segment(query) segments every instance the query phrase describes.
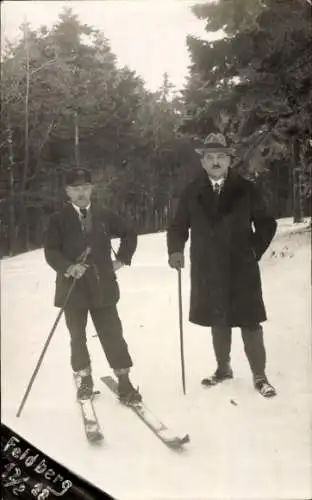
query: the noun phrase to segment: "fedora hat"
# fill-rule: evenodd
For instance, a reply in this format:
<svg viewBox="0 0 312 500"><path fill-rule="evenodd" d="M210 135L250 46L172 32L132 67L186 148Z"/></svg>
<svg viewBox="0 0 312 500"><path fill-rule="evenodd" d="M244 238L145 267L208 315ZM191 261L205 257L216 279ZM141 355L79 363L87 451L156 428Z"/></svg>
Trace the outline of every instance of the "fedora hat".
<svg viewBox="0 0 312 500"><path fill-rule="evenodd" d="M221 152L232 153L233 149L227 145L227 142L225 136L221 133L210 133L204 140L200 145L200 147L195 148L195 150L198 154L202 154L206 151L215 152Z"/></svg>

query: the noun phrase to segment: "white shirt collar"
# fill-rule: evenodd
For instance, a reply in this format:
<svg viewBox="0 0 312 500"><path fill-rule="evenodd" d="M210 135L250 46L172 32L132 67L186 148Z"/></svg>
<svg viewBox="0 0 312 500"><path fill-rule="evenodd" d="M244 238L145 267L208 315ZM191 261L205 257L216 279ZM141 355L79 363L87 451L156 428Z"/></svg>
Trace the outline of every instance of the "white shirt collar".
<svg viewBox="0 0 312 500"><path fill-rule="evenodd" d="M217 180L213 179L210 176L209 179L211 183L214 188L216 184L220 186L220 188L223 184L225 180L225 178L221 178Z"/></svg>
<svg viewBox="0 0 312 500"><path fill-rule="evenodd" d="M78 214L79 216L81 215L80 211L80 207L79 207L73 203L72 204L72 205L75 210ZM89 205L85 207L84 208L88 210L89 210L89 209L91 205L91 203L89 203Z"/></svg>

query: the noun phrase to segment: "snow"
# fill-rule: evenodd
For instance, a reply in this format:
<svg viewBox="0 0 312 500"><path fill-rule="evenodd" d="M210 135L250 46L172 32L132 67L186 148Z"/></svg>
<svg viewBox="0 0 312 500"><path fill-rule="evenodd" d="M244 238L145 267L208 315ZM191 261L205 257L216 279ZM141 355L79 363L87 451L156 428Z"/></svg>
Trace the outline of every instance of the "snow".
<svg viewBox="0 0 312 500"><path fill-rule="evenodd" d="M58 311L52 306L55 274L46 264L41 249L3 260L1 267L2 297L2 421L48 455L116 498L124 500L189 499L230 500L254 499L269 500L312 498L311 451L311 381L310 234L307 230L307 222L295 228L289 219L279 222L279 233L266 253L261 263L264 296L269 319L264 325L268 361L267 372L270 380L278 389L278 397L268 401L254 391L248 364L245 357L239 330L233 331L232 363L236 378L210 390L201 388L201 377L212 373L215 367L209 330L188 323L189 287L189 264L183 272L184 333L187 395L183 395L181 383L178 316L177 274L167 266L165 234L141 235L132 266L118 271L121 296L118 308L135 366L132 372L132 380L139 385L148 406L170 426L179 432L190 434L191 440L184 453L176 453L166 448L130 410L121 406L99 379L110 371L90 320L88 327L89 346L93 362L94 375L101 393L96 402L97 414L103 426L105 441L100 448L88 444L83 433L79 408L75 400L74 385L69 364L69 337L62 319L54 335L21 417L16 419L16 412Z"/></svg>

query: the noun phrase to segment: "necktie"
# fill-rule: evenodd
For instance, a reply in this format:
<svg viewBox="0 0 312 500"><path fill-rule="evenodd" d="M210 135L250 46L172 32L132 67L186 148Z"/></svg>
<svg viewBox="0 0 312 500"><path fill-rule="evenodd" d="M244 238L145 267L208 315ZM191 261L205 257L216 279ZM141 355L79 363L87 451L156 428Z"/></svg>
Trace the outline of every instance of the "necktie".
<svg viewBox="0 0 312 500"><path fill-rule="evenodd" d="M221 188L220 184L216 183L215 182L214 189L214 193L217 195L219 195L221 190Z"/></svg>
<svg viewBox="0 0 312 500"><path fill-rule="evenodd" d="M82 219L85 219L87 215L88 210L85 208L80 208L80 214Z"/></svg>

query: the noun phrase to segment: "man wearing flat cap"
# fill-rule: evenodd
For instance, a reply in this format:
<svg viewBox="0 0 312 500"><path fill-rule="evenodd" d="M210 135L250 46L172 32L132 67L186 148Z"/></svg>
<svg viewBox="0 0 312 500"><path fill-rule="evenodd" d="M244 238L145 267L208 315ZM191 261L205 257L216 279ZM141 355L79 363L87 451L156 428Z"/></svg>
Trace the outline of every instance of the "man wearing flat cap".
<svg viewBox="0 0 312 500"><path fill-rule="evenodd" d="M191 266L191 276L190 321L201 326L211 327L213 345L217 366L216 372L201 381L205 387L210 387L233 377L230 359L232 327L240 327L245 351L252 372L254 388L264 397L272 397L277 393L266 377L266 356L261 323L266 320L266 313L262 295L260 272L258 263L274 237L276 230L276 221L269 213L258 190L254 184L230 169L232 151L228 146L225 137L220 133L211 133L195 150L199 154L202 167L202 174L187 186L180 199L176 214L167 232L167 242L170 267L177 269L184 267L184 246L191 232L190 256Z"/></svg>
<svg viewBox="0 0 312 500"><path fill-rule="evenodd" d="M77 399L86 399L93 395L93 382L90 357L87 346L86 333L87 317L90 315L109 364L118 378L119 399L126 404L141 401L141 395L132 385L129 378L129 373L132 362L124 336L116 305L119 299L119 289L115 272L124 265L130 265L137 245L137 237L127 226L121 217L96 205L91 199L93 187L90 171L83 169L73 169L66 172L65 187L69 202L61 211L52 217L45 237L45 256L48 264L57 272L55 296L55 306L64 308L65 321L70 334L71 346L71 364L77 383ZM120 245L114 262L111 257L111 240L114 236L120 238ZM74 279L75 284L67 302L65 302Z"/></svg>

